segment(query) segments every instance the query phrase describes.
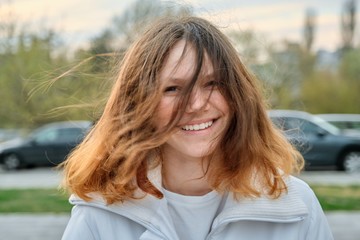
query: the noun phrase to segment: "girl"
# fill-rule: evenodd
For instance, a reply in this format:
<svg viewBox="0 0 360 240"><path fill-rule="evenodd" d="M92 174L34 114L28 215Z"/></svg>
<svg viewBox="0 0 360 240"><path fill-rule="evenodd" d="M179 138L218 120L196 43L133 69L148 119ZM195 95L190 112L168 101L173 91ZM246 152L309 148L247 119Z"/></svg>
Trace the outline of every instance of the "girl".
<svg viewBox="0 0 360 240"><path fill-rule="evenodd" d="M85 140L69 157L64 165L65 185L73 194L69 200L74 206L71 218L63 236L63 240L96 239L116 240L149 239L188 240L217 239L221 240L244 239L303 239L324 240L332 239L331 231L318 201L309 186L302 181L289 175L300 170L303 164L301 156L272 124L267 115L266 106L255 79L241 62L237 53L225 35L209 22L198 17L186 17L178 19L163 19L150 27L128 51L121 64L119 73L101 117Z"/></svg>

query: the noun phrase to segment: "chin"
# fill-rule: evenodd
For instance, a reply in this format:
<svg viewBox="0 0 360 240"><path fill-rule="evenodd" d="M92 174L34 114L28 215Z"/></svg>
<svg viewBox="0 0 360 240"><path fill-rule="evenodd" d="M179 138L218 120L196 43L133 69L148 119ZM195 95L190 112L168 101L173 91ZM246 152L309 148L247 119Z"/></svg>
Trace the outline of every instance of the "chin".
<svg viewBox="0 0 360 240"><path fill-rule="evenodd" d="M211 151L208 149L204 149L201 151L200 152L198 147L197 149L191 152L188 152L187 155L194 158L203 158L209 156Z"/></svg>

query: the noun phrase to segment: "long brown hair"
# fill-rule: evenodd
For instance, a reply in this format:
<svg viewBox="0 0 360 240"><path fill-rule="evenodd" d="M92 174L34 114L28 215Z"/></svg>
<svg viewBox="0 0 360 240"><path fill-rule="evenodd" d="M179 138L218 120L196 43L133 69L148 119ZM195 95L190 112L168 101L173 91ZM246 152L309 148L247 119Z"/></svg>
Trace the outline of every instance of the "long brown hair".
<svg viewBox="0 0 360 240"><path fill-rule="evenodd" d="M255 77L249 72L241 61L238 54L224 34L208 21L195 17L183 17L177 19L169 18L163 19L154 24L130 47L121 63L119 72L102 115L89 134L63 164L65 176L64 183L71 191L86 200L91 199L87 194L93 192L100 192L109 203L134 198L134 191L138 188L161 199L162 193L147 178L148 170L160 164L160 149L183 112L201 69L205 53L207 53L214 67L215 74L219 80L220 88L230 107L231 117L230 123L219 144L211 155L212 160L208 170L210 185L219 192L232 191L236 196L255 197L264 193L276 198L287 188L282 176L302 168L303 160L300 154L288 143L280 132L274 128L266 113L266 105ZM155 129L153 122L153 117L162 96L162 92L159 81L159 73L171 48L180 39L184 40L196 50L197 63L192 80L179 102L178 110L173 113L173 117L166 129Z"/></svg>

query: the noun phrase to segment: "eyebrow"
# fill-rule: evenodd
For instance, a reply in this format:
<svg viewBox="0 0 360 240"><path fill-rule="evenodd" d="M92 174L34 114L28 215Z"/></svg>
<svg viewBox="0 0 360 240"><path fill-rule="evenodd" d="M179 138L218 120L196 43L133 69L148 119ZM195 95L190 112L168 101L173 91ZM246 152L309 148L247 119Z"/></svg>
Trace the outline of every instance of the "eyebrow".
<svg viewBox="0 0 360 240"><path fill-rule="evenodd" d="M214 71L211 72L204 75L202 74L199 75L200 79L200 80L205 79L214 78L216 76L214 72ZM178 83L183 83L187 81L187 79L180 78L176 78L170 77L169 80L169 82Z"/></svg>
<svg viewBox="0 0 360 240"><path fill-rule="evenodd" d="M203 77L202 78L206 79L209 78L214 78L216 76L214 71L212 71L204 75L199 75Z"/></svg>
<svg viewBox="0 0 360 240"><path fill-rule="evenodd" d="M174 78L170 77L168 82L175 83L184 83L188 80L181 78Z"/></svg>

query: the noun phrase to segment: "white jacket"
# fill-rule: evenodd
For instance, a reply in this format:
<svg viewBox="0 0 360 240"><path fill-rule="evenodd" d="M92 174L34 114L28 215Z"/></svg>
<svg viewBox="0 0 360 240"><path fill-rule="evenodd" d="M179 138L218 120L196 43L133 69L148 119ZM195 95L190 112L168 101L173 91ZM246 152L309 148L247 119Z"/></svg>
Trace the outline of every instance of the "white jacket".
<svg viewBox="0 0 360 240"><path fill-rule="evenodd" d="M315 195L308 185L301 180L291 176L287 181L288 185L288 193L275 200L264 197L260 198L235 201L232 194L228 194L222 211L214 220L209 234L206 240L295 240L329 240L333 239L327 220ZM75 196L70 197L70 202L75 205L72 211L72 215L62 239L67 240L142 240L183 240L178 237L167 210L167 200L164 198L160 200L150 195L140 200L132 200L121 203L106 205L103 199L94 193L94 201L86 202Z"/></svg>

